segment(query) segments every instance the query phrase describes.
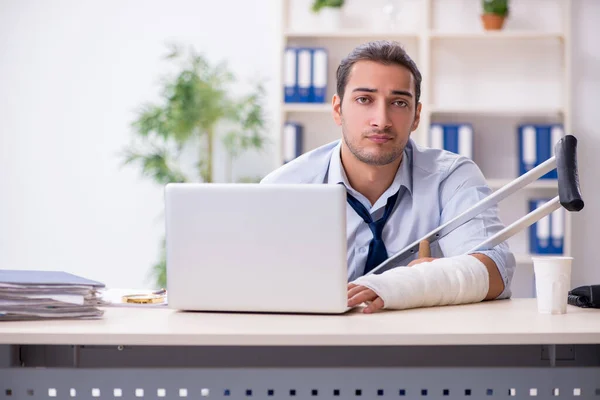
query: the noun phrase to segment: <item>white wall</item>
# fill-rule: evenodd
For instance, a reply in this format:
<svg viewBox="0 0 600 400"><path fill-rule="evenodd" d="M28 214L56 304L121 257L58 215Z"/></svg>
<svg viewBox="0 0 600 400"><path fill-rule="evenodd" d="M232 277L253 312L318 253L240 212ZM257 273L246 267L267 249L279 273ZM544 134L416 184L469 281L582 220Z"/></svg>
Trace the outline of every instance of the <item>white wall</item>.
<svg viewBox="0 0 600 400"><path fill-rule="evenodd" d="M600 284L600 263L598 249L598 228L600 224L600 179L598 179L600 146L600 109L598 105L600 100L600 45L597 40L600 35L600 2L595 0L573 0L573 93L573 134L579 139L578 156L581 190L586 207L579 213L574 214L573 223L573 249L574 261L572 281L573 286L588 284Z"/></svg>
<svg viewBox="0 0 600 400"><path fill-rule="evenodd" d="M277 0L245 0L211 1L204 0L150 1L2 0L0 9L0 268L62 269L104 281L110 286L137 287L146 285L149 266L157 259L158 242L163 232L161 188L140 177L133 168L120 169L117 154L129 141L129 125L139 104L155 98L158 78L167 68L160 61L166 40L176 39L193 45L215 60L227 59L234 71L243 77L251 77L258 73L275 79L277 73L279 44L277 34L280 13ZM573 82L574 134L580 139L579 164L581 182L586 208L574 217L574 257L573 285L600 282L600 269L594 247L600 216L595 206L600 202L600 181L595 177L600 146L600 114L597 106L600 93L600 47L595 40L599 35L600 2L596 0L574 0ZM273 157L246 157L237 167L240 175L263 174L275 166ZM269 90L272 107L278 98L278 90L272 79Z"/></svg>
<svg viewBox="0 0 600 400"><path fill-rule="evenodd" d="M268 78L269 116L273 118L277 74L279 7L274 0L237 0L219 1L197 0L114 0L92 1L66 0L2 0L0 8L0 269L53 269L64 270L100 280L113 287L141 287L147 285L149 268L158 258L159 241L164 231L162 216L162 188L140 177L136 168L121 168L118 153L128 144L131 134L129 126L140 103L157 99L159 77L171 67L160 59L166 54L165 42L174 41L192 45L215 61L226 60L234 72L243 80L259 76ZM260 155L241 159L235 171L240 175L264 175L274 167L275 155ZM224 179L222 162L216 168L217 179Z"/></svg>

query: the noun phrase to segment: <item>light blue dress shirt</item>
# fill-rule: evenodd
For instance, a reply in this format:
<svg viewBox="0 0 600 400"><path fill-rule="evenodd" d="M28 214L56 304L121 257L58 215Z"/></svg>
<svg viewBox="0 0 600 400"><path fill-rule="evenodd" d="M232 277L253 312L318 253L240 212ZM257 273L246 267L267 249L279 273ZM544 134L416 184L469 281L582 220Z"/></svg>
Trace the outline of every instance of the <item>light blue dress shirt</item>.
<svg viewBox="0 0 600 400"><path fill-rule="evenodd" d="M261 183L344 184L349 192L369 210L374 221L383 215L387 199L399 191L396 205L383 230L383 239L389 256L398 253L404 248L455 217L489 195L491 190L479 168L471 159L446 151L418 146L411 139L405 149L402 161L392 184L372 206L369 200L350 186L341 162L341 140L330 143L305 154L277 169L264 178ZM498 210L495 205L431 245L431 257L448 257L464 254L504 228L498 216ZM363 275L369 247L373 234L362 218L347 203L347 241L348 277L349 282ZM495 247L481 252L491 258L496 264L504 282L505 288L498 298L507 298L511 296L510 285L516 264L514 256L505 242Z"/></svg>

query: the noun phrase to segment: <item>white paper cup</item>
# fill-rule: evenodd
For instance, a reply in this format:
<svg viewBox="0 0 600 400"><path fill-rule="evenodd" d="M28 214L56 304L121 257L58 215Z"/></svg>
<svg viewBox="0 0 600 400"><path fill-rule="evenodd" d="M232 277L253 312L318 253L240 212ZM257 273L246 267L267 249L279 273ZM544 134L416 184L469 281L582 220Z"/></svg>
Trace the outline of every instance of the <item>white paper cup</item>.
<svg viewBox="0 0 600 400"><path fill-rule="evenodd" d="M566 313L567 307L568 292L571 284L571 275L572 257L532 257L534 269L537 302L538 312L546 314L562 314Z"/></svg>

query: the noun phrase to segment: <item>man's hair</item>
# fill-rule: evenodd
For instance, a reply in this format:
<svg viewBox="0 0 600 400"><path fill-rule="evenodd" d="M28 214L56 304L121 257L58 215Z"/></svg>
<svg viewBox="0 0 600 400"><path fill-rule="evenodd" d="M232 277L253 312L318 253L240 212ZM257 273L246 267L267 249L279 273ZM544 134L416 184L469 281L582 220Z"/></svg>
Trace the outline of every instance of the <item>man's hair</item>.
<svg viewBox="0 0 600 400"><path fill-rule="evenodd" d="M364 60L377 62L387 65L394 64L406 67L413 75L415 82L415 93L416 103L418 103L420 98L422 77L420 72L415 63L399 43L392 41L383 40L369 42L361 45L352 50L341 62L337 69L337 93L342 101L349 77L351 69L356 62Z"/></svg>

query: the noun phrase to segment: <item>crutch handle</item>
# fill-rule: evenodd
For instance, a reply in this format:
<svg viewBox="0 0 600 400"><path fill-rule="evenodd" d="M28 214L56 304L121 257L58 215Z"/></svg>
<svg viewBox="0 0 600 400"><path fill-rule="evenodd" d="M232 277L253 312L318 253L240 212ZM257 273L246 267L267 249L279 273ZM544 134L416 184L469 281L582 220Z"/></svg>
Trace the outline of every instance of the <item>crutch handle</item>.
<svg viewBox="0 0 600 400"><path fill-rule="evenodd" d="M418 258L431 258L430 245L428 240L422 240L419 244Z"/></svg>
<svg viewBox="0 0 600 400"><path fill-rule="evenodd" d="M576 152L577 144L577 139L571 135L566 135L559 140L555 147L558 181L558 192L561 205L566 209L570 211L580 211L585 206L580 192L579 183Z"/></svg>

